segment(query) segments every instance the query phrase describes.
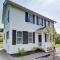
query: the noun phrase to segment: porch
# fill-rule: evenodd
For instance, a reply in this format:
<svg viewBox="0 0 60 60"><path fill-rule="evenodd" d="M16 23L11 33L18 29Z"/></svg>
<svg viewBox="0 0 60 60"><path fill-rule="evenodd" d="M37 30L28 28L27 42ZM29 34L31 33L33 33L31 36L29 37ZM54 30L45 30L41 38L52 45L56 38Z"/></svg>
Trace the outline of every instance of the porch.
<svg viewBox="0 0 60 60"><path fill-rule="evenodd" d="M35 40L38 40L38 44L39 48L41 48L45 50L48 48L50 49L54 47L53 36L53 32L51 36L50 33L47 29L47 28L44 27L42 28L41 28L36 31L37 39Z"/></svg>

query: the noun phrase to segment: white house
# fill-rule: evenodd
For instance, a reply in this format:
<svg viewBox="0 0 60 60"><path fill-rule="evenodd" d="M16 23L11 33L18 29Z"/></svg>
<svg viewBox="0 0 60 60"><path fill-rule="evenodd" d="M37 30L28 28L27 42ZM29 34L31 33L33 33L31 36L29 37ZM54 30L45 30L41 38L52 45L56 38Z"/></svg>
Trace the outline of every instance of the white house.
<svg viewBox="0 0 60 60"><path fill-rule="evenodd" d="M56 22L44 16L40 15L40 14L29 9L17 4L14 2L7 0L5 0L4 4L3 5L3 12L2 21L4 25L4 49L5 49L7 53L12 54L17 53L18 52L18 48L22 49L23 47L26 51L30 51L31 50L35 47L42 48L40 49L48 50L48 48L52 48L53 46L52 47L53 44L54 39L53 41L53 39L54 35L53 37L53 32L54 22Z"/></svg>

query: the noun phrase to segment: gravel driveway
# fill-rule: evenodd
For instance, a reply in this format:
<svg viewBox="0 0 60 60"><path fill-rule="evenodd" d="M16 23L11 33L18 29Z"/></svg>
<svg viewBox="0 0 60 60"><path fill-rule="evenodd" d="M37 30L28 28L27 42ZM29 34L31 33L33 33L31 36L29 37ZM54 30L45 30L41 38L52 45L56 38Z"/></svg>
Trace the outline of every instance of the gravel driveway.
<svg viewBox="0 0 60 60"><path fill-rule="evenodd" d="M60 60L60 49L58 49L56 50L57 52L56 52L56 56L55 57L53 57L53 52L51 52L51 55L47 57L40 57L47 54L46 53L35 53L35 54L28 55L23 57L14 57L8 54L6 52L3 51L0 51L0 60L54 60L53 58L55 58L55 60ZM56 57L56 58L55 57Z"/></svg>

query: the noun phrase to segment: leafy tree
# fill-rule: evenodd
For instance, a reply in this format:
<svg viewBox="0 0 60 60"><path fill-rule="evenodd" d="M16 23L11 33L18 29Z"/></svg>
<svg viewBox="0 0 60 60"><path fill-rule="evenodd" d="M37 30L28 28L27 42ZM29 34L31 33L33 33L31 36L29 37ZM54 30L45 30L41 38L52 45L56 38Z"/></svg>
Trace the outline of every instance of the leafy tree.
<svg viewBox="0 0 60 60"><path fill-rule="evenodd" d="M55 44L60 44L60 34L56 33L55 40Z"/></svg>
<svg viewBox="0 0 60 60"><path fill-rule="evenodd" d="M0 32L3 32L3 27L1 30L0 28Z"/></svg>

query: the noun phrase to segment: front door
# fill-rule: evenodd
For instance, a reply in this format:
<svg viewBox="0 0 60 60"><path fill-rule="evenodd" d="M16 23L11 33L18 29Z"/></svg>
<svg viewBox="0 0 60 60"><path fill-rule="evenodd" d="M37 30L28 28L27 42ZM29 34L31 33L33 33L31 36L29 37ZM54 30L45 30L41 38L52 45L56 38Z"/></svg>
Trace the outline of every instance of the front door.
<svg viewBox="0 0 60 60"><path fill-rule="evenodd" d="M42 43L42 35L38 35L38 40L40 47Z"/></svg>

